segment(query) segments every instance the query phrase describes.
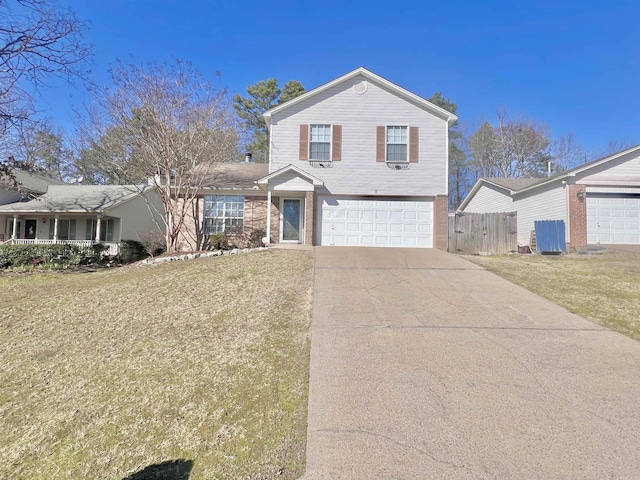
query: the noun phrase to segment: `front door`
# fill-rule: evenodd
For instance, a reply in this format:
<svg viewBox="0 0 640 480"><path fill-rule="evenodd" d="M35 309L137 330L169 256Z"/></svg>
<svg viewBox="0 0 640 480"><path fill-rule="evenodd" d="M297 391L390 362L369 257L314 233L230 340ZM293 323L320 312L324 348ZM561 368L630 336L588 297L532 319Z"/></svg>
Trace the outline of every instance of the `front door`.
<svg viewBox="0 0 640 480"><path fill-rule="evenodd" d="M24 238L27 239L36 239L37 220L30 219L26 219L28 220L25 220L25 229Z"/></svg>
<svg viewBox="0 0 640 480"><path fill-rule="evenodd" d="M301 199L283 199L282 210L282 242L292 242L301 243L302 218Z"/></svg>

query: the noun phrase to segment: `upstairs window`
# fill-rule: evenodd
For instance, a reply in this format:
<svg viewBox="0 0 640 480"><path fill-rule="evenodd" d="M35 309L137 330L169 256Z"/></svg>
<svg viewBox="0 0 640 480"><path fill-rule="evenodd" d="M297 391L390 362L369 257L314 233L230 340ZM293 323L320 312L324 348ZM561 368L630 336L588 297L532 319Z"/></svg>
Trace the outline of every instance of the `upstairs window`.
<svg viewBox="0 0 640 480"><path fill-rule="evenodd" d="M309 158L310 160L331 160L331 125L321 124L312 124L310 127Z"/></svg>
<svg viewBox="0 0 640 480"><path fill-rule="evenodd" d="M241 234L243 230L244 196L239 196L220 195L216 196L205 196L204 222L203 229L205 235L219 234L223 233L228 234Z"/></svg>
<svg viewBox="0 0 640 480"><path fill-rule="evenodd" d="M387 126L386 137L386 161L391 162L404 162L408 161L408 130L406 126Z"/></svg>

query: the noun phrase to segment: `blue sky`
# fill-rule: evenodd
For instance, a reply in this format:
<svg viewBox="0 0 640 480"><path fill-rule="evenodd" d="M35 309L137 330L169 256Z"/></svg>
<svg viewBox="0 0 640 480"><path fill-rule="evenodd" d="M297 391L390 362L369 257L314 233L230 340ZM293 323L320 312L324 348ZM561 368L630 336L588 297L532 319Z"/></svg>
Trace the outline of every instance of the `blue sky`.
<svg viewBox="0 0 640 480"><path fill-rule="evenodd" d="M603 147L611 140L639 143L640 85L640 2L619 0L603 1L427 1L296 1L88 0L59 0L90 26L86 37L95 49L93 70L98 83L106 83L108 66L118 59L137 62L182 59L191 61L197 70L232 93L243 93L248 85L274 76L282 83L298 79L309 90L361 65L420 96L428 97L438 90L458 104L461 126L470 130L485 120L494 121L497 108L506 108L510 113L548 123L556 137L570 132L587 148ZM44 92L46 113L63 126L71 125L72 105L80 103L83 93L64 84Z"/></svg>

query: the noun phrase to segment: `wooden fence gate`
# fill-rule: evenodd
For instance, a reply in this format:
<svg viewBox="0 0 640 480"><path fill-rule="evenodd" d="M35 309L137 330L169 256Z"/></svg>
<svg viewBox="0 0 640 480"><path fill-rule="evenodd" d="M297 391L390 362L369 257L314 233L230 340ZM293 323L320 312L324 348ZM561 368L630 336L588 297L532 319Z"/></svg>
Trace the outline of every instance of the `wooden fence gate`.
<svg viewBox="0 0 640 480"><path fill-rule="evenodd" d="M449 216L449 238L448 251L453 253L466 254L505 254L517 252L517 212L487 213L474 213L458 212Z"/></svg>

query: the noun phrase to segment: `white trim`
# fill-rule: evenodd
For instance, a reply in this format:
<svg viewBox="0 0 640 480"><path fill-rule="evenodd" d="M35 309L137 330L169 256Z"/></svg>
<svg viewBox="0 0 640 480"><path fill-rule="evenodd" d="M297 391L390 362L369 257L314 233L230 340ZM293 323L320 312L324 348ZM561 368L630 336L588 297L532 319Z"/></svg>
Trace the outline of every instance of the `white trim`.
<svg viewBox="0 0 640 480"><path fill-rule="evenodd" d="M267 220L266 233L267 243L270 243L271 233L271 212L272 194L271 190L268 190L267 195Z"/></svg>
<svg viewBox="0 0 640 480"><path fill-rule="evenodd" d="M313 186L323 186L324 182L315 176L311 175L297 167L291 164L290 164L278 170L273 172L266 176L256 181L257 184L261 186L267 186L270 180L290 171L294 172L300 176L312 182Z"/></svg>
<svg viewBox="0 0 640 480"><path fill-rule="evenodd" d="M304 243L305 233L305 208L306 198L296 197L280 197L280 208L279 243L283 243L300 244ZM299 222L298 233L299 231L298 240L283 240L284 228L284 200L294 200L299 202L300 209Z"/></svg>
<svg viewBox="0 0 640 480"><path fill-rule="evenodd" d="M266 118L267 128L270 128L271 119L272 115L278 113L325 91L336 85L354 78L360 75L373 82L381 85L392 91L405 99L413 102L424 109L446 120L450 126L458 120L457 116L413 93L377 75L363 67L360 67L352 71L305 93L289 101L275 107L267 111L262 115Z"/></svg>
<svg viewBox="0 0 640 480"><path fill-rule="evenodd" d="M385 152L384 159L385 163L410 163L410 125L385 124L385 134L384 138L385 142ZM388 161L388 128L393 127L406 128L407 138L407 144L406 142L407 150L407 156L406 160L396 160ZM392 144L395 145L403 145L401 144Z"/></svg>
<svg viewBox="0 0 640 480"><path fill-rule="evenodd" d="M446 160L445 165L446 172L445 181L445 190L447 197L447 211L449 211L449 185L450 179L449 174L450 176L449 163L450 159L449 158L450 147L449 142L449 125L445 125L445 136L446 140L445 145L446 150L445 151L445 156Z"/></svg>

